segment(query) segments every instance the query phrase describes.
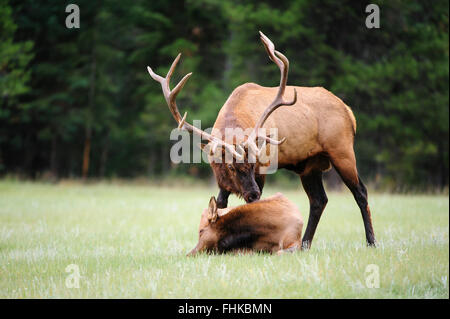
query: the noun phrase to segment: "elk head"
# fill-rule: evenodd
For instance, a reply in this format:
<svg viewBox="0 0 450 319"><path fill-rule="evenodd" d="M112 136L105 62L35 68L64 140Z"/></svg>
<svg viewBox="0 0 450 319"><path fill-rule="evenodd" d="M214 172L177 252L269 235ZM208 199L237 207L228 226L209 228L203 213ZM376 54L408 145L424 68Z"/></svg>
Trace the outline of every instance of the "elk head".
<svg viewBox="0 0 450 319"><path fill-rule="evenodd" d="M148 71L153 79L161 84L164 97L173 116L178 124L178 128L200 135L202 139L207 140L208 144L202 144L201 148L208 153L211 165L219 186L223 190L243 197L247 203L260 199L261 189L264 177L259 175L259 158L264 150L267 143L280 146L286 139L277 140L261 133L260 130L269 116L280 106L296 104L298 94L294 88L294 97L292 101L283 101L283 95L286 88L289 65L289 61L283 54L276 50L270 39L260 32L260 38L270 58L280 69L281 77L278 92L272 103L268 106L244 141L238 141L228 142L224 140L197 128L186 122L187 112L182 118L176 104L176 97L192 73L187 74L171 91L169 82L181 54L176 57L165 78L155 74L149 66Z"/></svg>
<svg viewBox="0 0 450 319"><path fill-rule="evenodd" d="M218 209L216 200L214 196L210 198L208 208L203 211L200 222L199 229L199 240L196 246L191 251L187 256L192 256L203 250L213 250L217 249L218 233L214 226L220 215L224 213L219 211L227 211Z"/></svg>

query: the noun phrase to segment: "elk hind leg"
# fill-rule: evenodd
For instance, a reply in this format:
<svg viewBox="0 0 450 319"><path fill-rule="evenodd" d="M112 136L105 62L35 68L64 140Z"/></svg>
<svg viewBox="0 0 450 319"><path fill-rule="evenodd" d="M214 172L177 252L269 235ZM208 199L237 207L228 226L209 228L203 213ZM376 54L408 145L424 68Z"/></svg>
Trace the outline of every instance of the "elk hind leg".
<svg viewBox="0 0 450 319"><path fill-rule="evenodd" d="M376 242L373 229L370 210L368 204L368 196L366 188L359 176L357 171L355 155L354 155L353 149L346 154L334 157L331 158L333 165L342 179L353 195L360 209L364 224L367 244L370 246L375 246Z"/></svg>

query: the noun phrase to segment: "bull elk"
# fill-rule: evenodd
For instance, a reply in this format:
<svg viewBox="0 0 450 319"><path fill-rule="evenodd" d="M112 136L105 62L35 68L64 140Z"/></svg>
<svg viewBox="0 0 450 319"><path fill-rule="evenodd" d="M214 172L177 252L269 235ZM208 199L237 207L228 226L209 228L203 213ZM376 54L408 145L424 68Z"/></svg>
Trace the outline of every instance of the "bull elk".
<svg viewBox="0 0 450 319"><path fill-rule="evenodd" d="M239 128L243 130L251 130L244 141L225 141L213 133L209 134L186 122L186 112L182 118L177 108L176 97L192 73L187 74L171 91L169 82L180 56L178 55L165 78L156 74L148 67L151 77L160 83L167 104L180 129L184 129L199 135L209 143L201 149L208 150L209 156L213 156L219 146L223 154L231 155L233 159L232 163L212 161L210 163L220 189L217 200L218 208L226 208L230 193L242 196L248 204L259 199L265 182L265 176L259 169L262 164L258 160L254 162L247 159L260 156L263 150L259 145L272 144L278 146L278 168L285 168L298 174L310 202L310 210L307 227L302 242L303 248L309 248L321 216L328 200L322 183L322 173L333 166L352 193L360 209L364 223L367 245L376 245L368 202L367 190L358 174L353 146L356 129L356 120L350 108L341 99L322 87L310 87L286 86L289 66L289 61L283 54L276 50L270 39L260 32L261 40L271 60L279 67L281 74L279 87L263 87L253 83L246 83L236 88L222 107L214 124L213 132L219 132L223 135L226 128ZM260 133L262 128L268 129L277 128L280 141ZM280 106L286 106L277 111Z"/></svg>
<svg viewBox="0 0 450 319"><path fill-rule="evenodd" d="M301 237L303 225L302 217L296 206L279 192L273 196L262 200L232 208L218 209L215 197L211 197L208 208L202 214L199 229L199 240L197 246L187 255L191 256L203 251L219 253L234 252L244 252L255 251L281 254L285 252L292 252L301 248Z"/></svg>

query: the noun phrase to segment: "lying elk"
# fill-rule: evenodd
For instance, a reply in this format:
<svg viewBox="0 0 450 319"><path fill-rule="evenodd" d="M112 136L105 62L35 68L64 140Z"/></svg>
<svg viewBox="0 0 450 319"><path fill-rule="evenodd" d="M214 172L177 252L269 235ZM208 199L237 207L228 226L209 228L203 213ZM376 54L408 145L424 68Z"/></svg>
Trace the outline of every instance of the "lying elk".
<svg viewBox="0 0 450 319"><path fill-rule="evenodd" d="M209 149L209 156L214 155L218 145L224 154L233 155L232 163L209 161L220 189L217 202L219 208L227 207L228 198L231 193L241 196L249 203L259 199L264 185L265 177L260 170L261 163L247 160L258 156L265 152L257 145L270 143L278 146L278 168L284 168L293 171L299 175L310 202L310 212L302 246L309 249L320 218L328 200L322 182L322 173L333 165L353 195L361 211L368 245L376 245L368 202L367 190L358 174L353 146L356 129L356 121L351 109L340 99L322 87L286 87L288 74L289 61L283 54L275 50L274 44L260 31L261 40L270 58L279 68L281 72L280 84L278 88L263 87L253 83L243 84L234 90L221 109L215 122L212 135L207 133L186 122L186 113L182 118L176 104L176 97L192 73L187 74L171 91L169 81L180 56L178 54L165 79L156 74L148 67L151 77L161 84L163 93L170 110L180 129L184 129L199 135L210 142L202 150ZM252 129L243 142L237 141L229 142L215 136L214 132L224 132L226 128ZM279 141L262 134L261 129L277 128ZM274 112L278 108L285 105L290 106ZM297 101L297 91L301 98Z"/></svg>
<svg viewBox="0 0 450 319"><path fill-rule="evenodd" d="M218 209L215 197L210 198L209 207L202 212L199 230L199 240L197 246L187 255L191 256L203 251L219 253L256 251L281 254L285 252L292 252L301 248L301 237L303 225L302 217L296 206L279 192L273 196L262 200L232 208Z"/></svg>

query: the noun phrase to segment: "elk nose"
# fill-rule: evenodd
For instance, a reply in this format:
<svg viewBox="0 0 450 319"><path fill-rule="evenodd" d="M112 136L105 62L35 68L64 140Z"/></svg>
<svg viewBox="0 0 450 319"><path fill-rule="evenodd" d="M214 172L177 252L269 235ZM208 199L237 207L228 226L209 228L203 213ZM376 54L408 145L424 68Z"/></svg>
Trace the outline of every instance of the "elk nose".
<svg viewBox="0 0 450 319"><path fill-rule="evenodd" d="M260 197L260 192L253 191L255 192L251 192L248 196L248 198L247 202L250 203L255 201L259 199Z"/></svg>

